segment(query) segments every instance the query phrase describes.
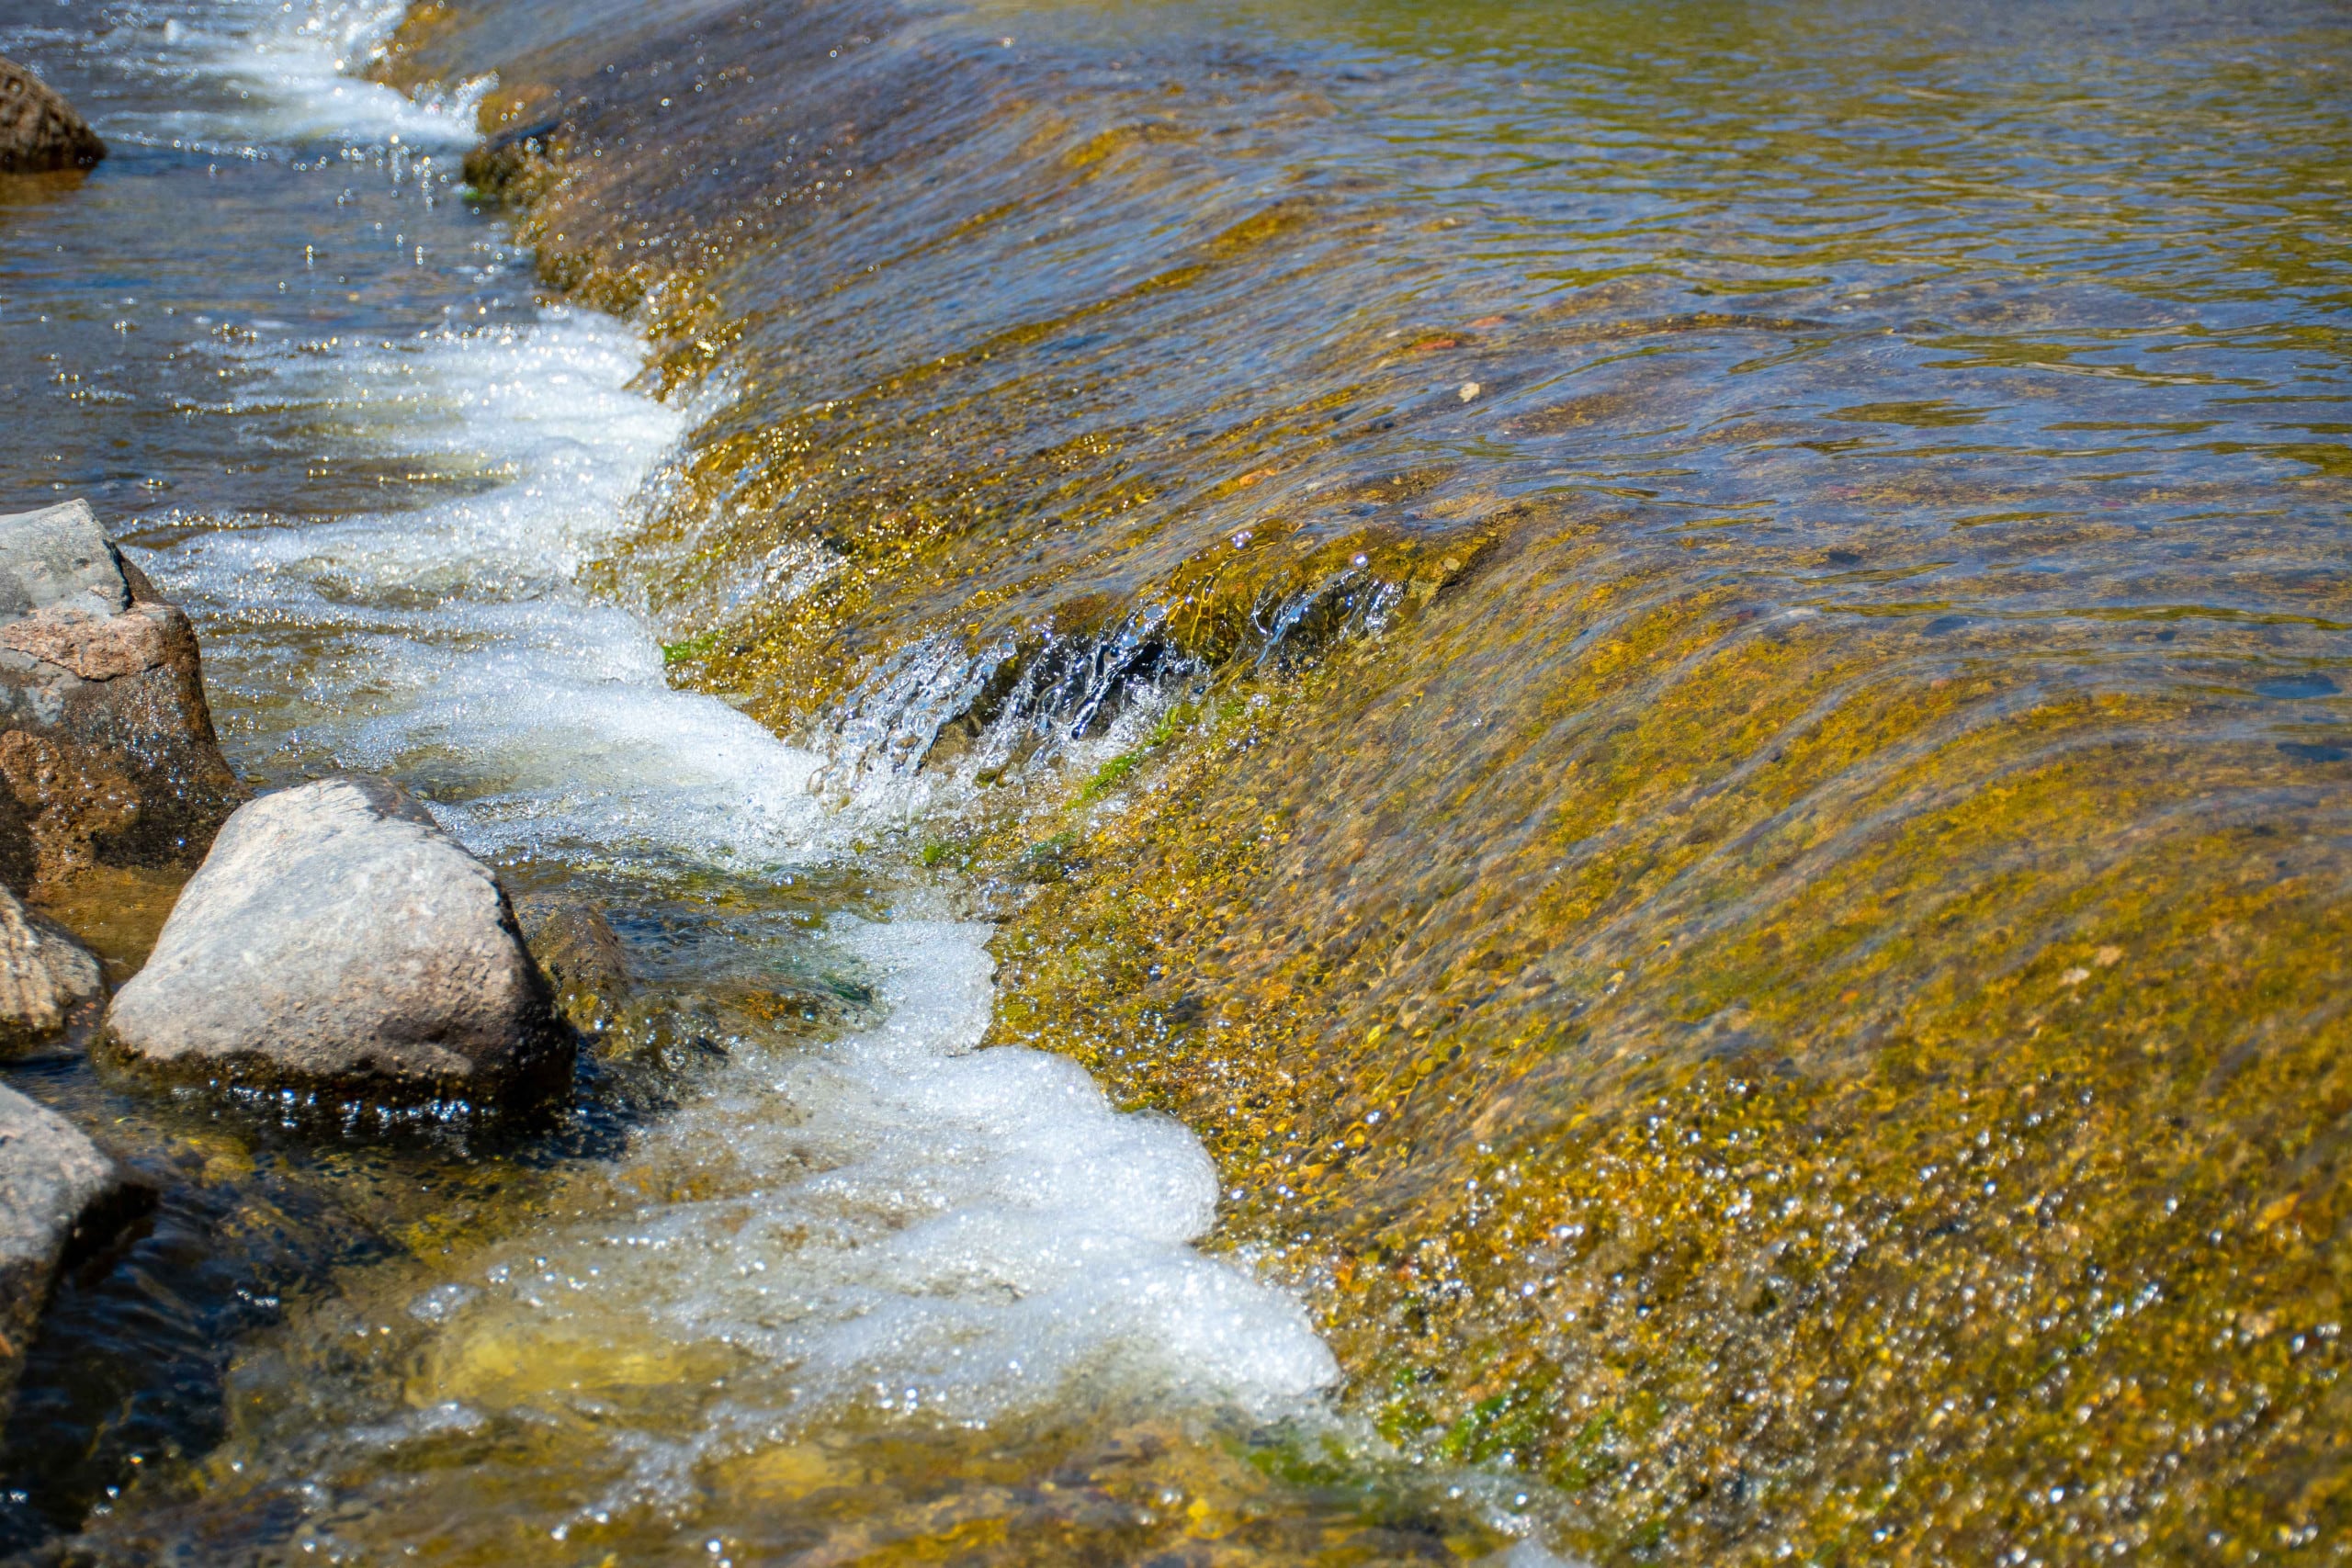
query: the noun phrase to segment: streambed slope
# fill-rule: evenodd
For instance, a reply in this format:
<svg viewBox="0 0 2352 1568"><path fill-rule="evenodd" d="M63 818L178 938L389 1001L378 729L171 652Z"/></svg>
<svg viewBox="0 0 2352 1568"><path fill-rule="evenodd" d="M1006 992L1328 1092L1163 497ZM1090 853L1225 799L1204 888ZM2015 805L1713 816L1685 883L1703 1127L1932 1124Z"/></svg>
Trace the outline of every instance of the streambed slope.
<svg viewBox="0 0 2352 1568"><path fill-rule="evenodd" d="M718 7L533 41L534 7L505 0L418 13L391 69L420 80L498 66L486 161L549 280L650 324L666 386L723 388L648 527L606 561L604 580L667 627L672 673L913 793L930 850L997 885L1003 993L994 1036L1065 1052L1201 1131L1234 1201L1226 1234L1276 1247L1317 1302L1358 1404L1408 1443L1541 1475L1582 1512L1574 1542L1601 1560L2242 1554L2324 1561L2346 1536L2342 1290L2352 741L2345 727L2344 257L2346 29L2321 6L2242 15L2093 5L1926 20L1859 5L1653 17L1599 6ZM1100 772L1056 763L1125 706L1159 716Z"/></svg>

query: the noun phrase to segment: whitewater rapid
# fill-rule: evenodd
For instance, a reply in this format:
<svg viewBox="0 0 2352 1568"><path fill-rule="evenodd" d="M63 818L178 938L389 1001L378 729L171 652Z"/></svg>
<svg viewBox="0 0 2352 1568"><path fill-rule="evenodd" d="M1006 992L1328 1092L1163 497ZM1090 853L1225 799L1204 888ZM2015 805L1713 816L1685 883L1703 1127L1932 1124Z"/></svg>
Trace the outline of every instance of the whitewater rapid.
<svg viewBox="0 0 2352 1568"><path fill-rule="evenodd" d="M622 1346L722 1347L759 1373L696 1439L662 1450L686 1466L723 1444L855 1405L976 1424L1062 1402L1120 1398L1238 1407L1262 1417L1310 1409L1337 1370L1297 1303L1237 1262L1196 1249L1215 1223L1216 1178L1196 1138L1170 1118L1118 1112L1075 1063L1026 1048L978 1049L994 1002L987 926L950 919L919 890L896 895L884 919L836 913L812 940L872 991L872 1021L815 1046L740 1039L684 1104L640 1131L608 1175L617 1187L695 1194L488 1243L413 1304L449 1365L513 1336ZM786 878L815 865L855 864L871 822L809 792L825 758L784 743L718 699L672 689L653 630L580 587L582 568L624 542L688 416L639 389L646 345L627 322L549 304L487 327L456 299L444 327L406 337L296 342L264 320L209 347L235 376L211 418L301 432L347 456L470 479L414 505L310 520L247 514L175 520L186 536L141 559L197 615L242 760L276 773L356 768L418 784L453 830L482 854L595 866L608 878ZM369 48L367 18L215 4L178 35L148 40L248 95L251 117L188 116L151 129L225 147L333 140L351 150L447 141L458 119L342 73ZM476 1379L442 1402L461 1419L501 1397ZM484 269L481 289L526 288L513 266Z"/></svg>

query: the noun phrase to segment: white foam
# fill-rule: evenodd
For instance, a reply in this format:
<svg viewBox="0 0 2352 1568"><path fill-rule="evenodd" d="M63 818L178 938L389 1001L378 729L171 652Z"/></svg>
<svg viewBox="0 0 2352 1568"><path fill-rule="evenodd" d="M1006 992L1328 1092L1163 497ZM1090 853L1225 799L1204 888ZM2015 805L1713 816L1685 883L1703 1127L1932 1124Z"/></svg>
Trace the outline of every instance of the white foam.
<svg viewBox="0 0 2352 1568"><path fill-rule="evenodd" d="M479 850L589 843L605 852L657 851L742 868L824 856L841 837L806 787L817 761L715 699L671 689L654 637L624 610L588 602L572 582L581 565L622 528L637 487L683 431L683 417L628 388L642 361L641 339L611 319L549 308L535 324L345 349L324 356L277 352L234 412L268 408L329 432L343 451L411 457L506 479L482 494L323 524L240 528L201 535L152 558L156 574L205 618L215 678L273 707L291 743L356 768L431 778L454 827Z"/></svg>
<svg viewBox="0 0 2352 1568"><path fill-rule="evenodd" d="M1563 1557L1554 1552L1539 1539L1529 1536L1478 1561L1487 1568L1584 1568L1581 1561Z"/></svg>
<svg viewBox="0 0 2352 1568"><path fill-rule="evenodd" d="M421 150L461 150L474 141L474 112L487 80L451 94L420 100L352 73L377 58L407 7L398 0L273 5L249 0L187 0L168 6L133 5L108 42L119 63L187 88L176 107L111 117L102 130L118 138L228 152L253 152L260 146L332 141L374 147L396 144Z"/></svg>
<svg viewBox="0 0 2352 1568"><path fill-rule="evenodd" d="M987 928L950 920L835 921L833 935L874 979L885 1021L801 1055L745 1054L707 1097L665 1120L619 1173L623 1187L673 1190L691 1171L697 1196L498 1249L474 1276L483 1292L452 1311L445 1286L416 1309L458 1333L509 1332L518 1315L544 1331L628 1345L708 1343L753 1358L723 1424L764 1438L852 1404L964 1423L1098 1398L1167 1398L1270 1415L1295 1412L1337 1377L1335 1362L1295 1303L1234 1263L1193 1249L1215 1218L1216 1174L1196 1140L1172 1119L1116 1111L1084 1070L1067 1058L1017 1047L977 1051L993 1003Z"/></svg>
<svg viewBox="0 0 2352 1568"><path fill-rule="evenodd" d="M1216 1174L1196 1139L1172 1119L1115 1112L1090 1075L1069 1058L1018 1047L976 1052L993 1003L985 926L903 919L883 927L846 921L846 946L873 967L888 1020L816 1055L790 1061L774 1085L808 1120L786 1129L721 1101L676 1118L662 1134L691 1147L721 1137L739 1152L765 1144L775 1156L750 1162L770 1171L816 1164L822 1174L735 1200L720 1224L697 1224L681 1238L710 1254L696 1290L673 1293L660 1308L672 1323L792 1362L808 1394L836 1399L862 1393L975 1419L1062 1391L1069 1379L1098 1374L1126 1390L1148 1385L1268 1413L1293 1405L1336 1377L1332 1359L1295 1303L1237 1268L1191 1248L1215 1220ZM777 1319L775 1290L748 1263L791 1256L796 1314Z"/></svg>

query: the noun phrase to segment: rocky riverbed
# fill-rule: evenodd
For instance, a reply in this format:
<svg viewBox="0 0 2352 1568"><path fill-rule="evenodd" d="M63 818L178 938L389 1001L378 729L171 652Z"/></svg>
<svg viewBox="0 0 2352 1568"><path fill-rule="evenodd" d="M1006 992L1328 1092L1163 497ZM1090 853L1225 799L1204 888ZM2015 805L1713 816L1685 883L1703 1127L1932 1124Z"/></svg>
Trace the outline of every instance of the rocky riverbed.
<svg viewBox="0 0 2352 1568"><path fill-rule="evenodd" d="M218 749L188 618L126 560L85 502L0 517L0 633L8 702L0 755L18 850L13 887L0 887L0 1027L15 1052L36 1052L54 1043L104 1052L132 1069L194 1081L211 1093L320 1108L331 1122L412 1110L443 1117L495 1111L568 1091L573 1041L493 872L450 840L423 806L391 782L334 777L227 807L245 793ZM11 1392L63 1272L114 1245L155 1196L112 1152L17 1090L0 1089L0 1252L9 1309L0 1327L0 1391ZM62 926L18 898L73 903L74 884L114 870L187 870L150 955L99 1013L106 988L100 962Z"/></svg>

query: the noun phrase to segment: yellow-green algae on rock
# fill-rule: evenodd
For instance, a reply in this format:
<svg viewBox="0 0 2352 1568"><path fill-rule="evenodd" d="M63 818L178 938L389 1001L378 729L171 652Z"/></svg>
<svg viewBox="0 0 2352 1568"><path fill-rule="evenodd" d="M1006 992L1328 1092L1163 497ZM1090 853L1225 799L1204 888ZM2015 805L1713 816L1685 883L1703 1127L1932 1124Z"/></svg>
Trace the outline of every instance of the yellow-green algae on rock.
<svg viewBox="0 0 2352 1568"><path fill-rule="evenodd" d="M2342 253L2345 29L2318 8L2213 26L2160 7L2070 32L2063 17L1929 23L1837 6L1762 14L1396 6L1122 12L996 5L964 21L832 6L739 11L526 48L509 6L460 9L416 30L399 70L506 67L504 187L548 278L654 327L663 385L712 409L607 584L668 626L677 678L970 791L970 816L934 829L1005 913L997 1037L1077 1054L1128 1100L1169 1108L1209 1142L1232 1193L1227 1235L1267 1245L1313 1301L1351 1376L1345 1398L1410 1448L1539 1476L1560 1495L1567 1544L1601 1561L2338 1561L2347 1547L2344 1180L2352 754L2340 698L2346 604ZM1066 773L971 762L1027 671L1118 651L1183 705L1116 764Z"/></svg>
<svg viewBox="0 0 2352 1568"><path fill-rule="evenodd" d="M1136 811L1080 838L1086 874L1046 889L1007 934L1003 1035L1068 1043L1129 1096L1168 1105L1204 1133L1241 1197L1236 1229L1288 1242L1370 1409L1397 1436L1540 1472L1600 1516L1591 1548L1924 1561L2145 1547L2199 1556L2222 1542L2332 1549L2344 1511L2342 1141L2346 918L2339 853L2268 749L2191 740L2215 716L2113 694L2041 702L1993 675L1887 675L1892 637L1762 630L1724 647L1704 598L1653 605L1539 695L1586 718L1475 711L1490 687L1432 694L1430 675L1506 652L1527 616L1498 573L1443 605L1421 643L1336 662L1236 735L1174 763ZM1672 682L1585 707L1574 690L1631 657ZM1474 719L1495 736L1470 754L1439 742ZM1712 738L1745 733L1755 750L1726 758ZM1389 890L1367 910L1349 884Z"/></svg>

